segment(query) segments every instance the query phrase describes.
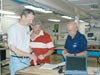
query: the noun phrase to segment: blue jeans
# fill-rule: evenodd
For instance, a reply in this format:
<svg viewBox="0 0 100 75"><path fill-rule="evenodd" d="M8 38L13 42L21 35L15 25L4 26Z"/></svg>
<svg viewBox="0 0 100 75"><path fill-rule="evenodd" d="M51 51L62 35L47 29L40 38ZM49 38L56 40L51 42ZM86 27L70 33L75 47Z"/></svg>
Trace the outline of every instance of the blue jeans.
<svg viewBox="0 0 100 75"><path fill-rule="evenodd" d="M10 56L10 63L9 67L10 71L10 75L15 75L16 71L17 71L24 68L29 66L30 64L30 59L28 58L19 58Z"/></svg>

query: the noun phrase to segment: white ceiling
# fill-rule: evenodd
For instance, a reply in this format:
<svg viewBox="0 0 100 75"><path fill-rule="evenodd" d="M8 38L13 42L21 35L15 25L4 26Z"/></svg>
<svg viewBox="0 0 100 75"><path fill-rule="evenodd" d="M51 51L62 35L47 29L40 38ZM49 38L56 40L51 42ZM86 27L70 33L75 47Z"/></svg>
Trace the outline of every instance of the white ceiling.
<svg viewBox="0 0 100 75"><path fill-rule="evenodd" d="M71 1L74 5L75 4L82 9L87 13L93 17L97 19L100 19L100 0L68 0L70 3ZM67 1L67 0L64 0L66 1Z"/></svg>
<svg viewBox="0 0 100 75"><path fill-rule="evenodd" d="M67 20L66 20L60 17L61 15L65 15L69 16L74 17L78 15L80 18L81 19L90 20L91 16L92 17L96 19L100 19L100 0L20 0L20 1L34 5L42 7L46 9L48 9L54 11L54 13L52 14L46 14L38 12L36 12L37 17L38 17L43 21L47 21L48 18L54 18L61 19L63 21L69 21ZM26 4L22 3L15 2L19 0L2 0L3 5L3 9L6 10L13 11L17 13L18 14L20 13Z"/></svg>

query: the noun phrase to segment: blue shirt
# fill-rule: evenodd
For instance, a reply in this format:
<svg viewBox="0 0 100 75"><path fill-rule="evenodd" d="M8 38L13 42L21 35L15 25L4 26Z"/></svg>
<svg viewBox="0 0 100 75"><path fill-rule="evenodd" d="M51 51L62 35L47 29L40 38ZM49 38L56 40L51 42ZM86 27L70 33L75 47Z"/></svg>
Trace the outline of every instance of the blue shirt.
<svg viewBox="0 0 100 75"><path fill-rule="evenodd" d="M74 54L79 53L83 51L87 50L87 41L84 35L77 31L77 32L74 38L72 39L70 35L69 34L66 40L64 48L68 50L68 53Z"/></svg>

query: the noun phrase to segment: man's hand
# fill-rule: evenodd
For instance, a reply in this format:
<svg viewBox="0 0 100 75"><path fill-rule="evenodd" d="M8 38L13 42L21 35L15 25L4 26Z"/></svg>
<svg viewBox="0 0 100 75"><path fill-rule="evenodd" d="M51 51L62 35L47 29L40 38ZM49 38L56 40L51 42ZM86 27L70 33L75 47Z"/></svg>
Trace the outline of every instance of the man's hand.
<svg viewBox="0 0 100 75"><path fill-rule="evenodd" d="M74 56L74 54L67 53L66 55L69 56Z"/></svg>
<svg viewBox="0 0 100 75"><path fill-rule="evenodd" d="M37 57L41 60L43 60L45 58L44 55L42 55L42 54Z"/></svg>
<svg viewBox="0 0 100 75"><path fill-rule="evenodd" d="M37 58L35 54L31 54L30 53L29 58L34 61L34 64L36 67L37 63Z"/></svg>
<svg viewBox="0 0 100 75"><path fill-rule="evenodd" d="M67 55L67 51L65 50L63 50L62 53L65 58Z"/></svg>
<svg viewBox="0 0 100 75"><path fill-rule="evenodd" d="M63 50L62 53L64 57L69 56L74 56L74 54L71 54L69 53L65 50Z"/></svg>

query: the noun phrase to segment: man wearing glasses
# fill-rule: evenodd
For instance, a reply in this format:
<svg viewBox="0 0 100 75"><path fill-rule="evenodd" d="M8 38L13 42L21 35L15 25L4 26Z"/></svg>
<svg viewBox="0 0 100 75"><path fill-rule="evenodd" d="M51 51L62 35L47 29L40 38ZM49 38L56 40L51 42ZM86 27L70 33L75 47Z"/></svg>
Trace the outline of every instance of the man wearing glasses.
<svg viewBox="0 0 100 75"><path fill-rule="evenodd" d="M67 26L67 30L69 34L66 40L64 48L65 48L62 53L64 57L69 56L84 56L88 53L86 53L87 47L87 41L84 35L79 32L77 26L77 24L73 21L72 21L68 23Z"/></svg>

